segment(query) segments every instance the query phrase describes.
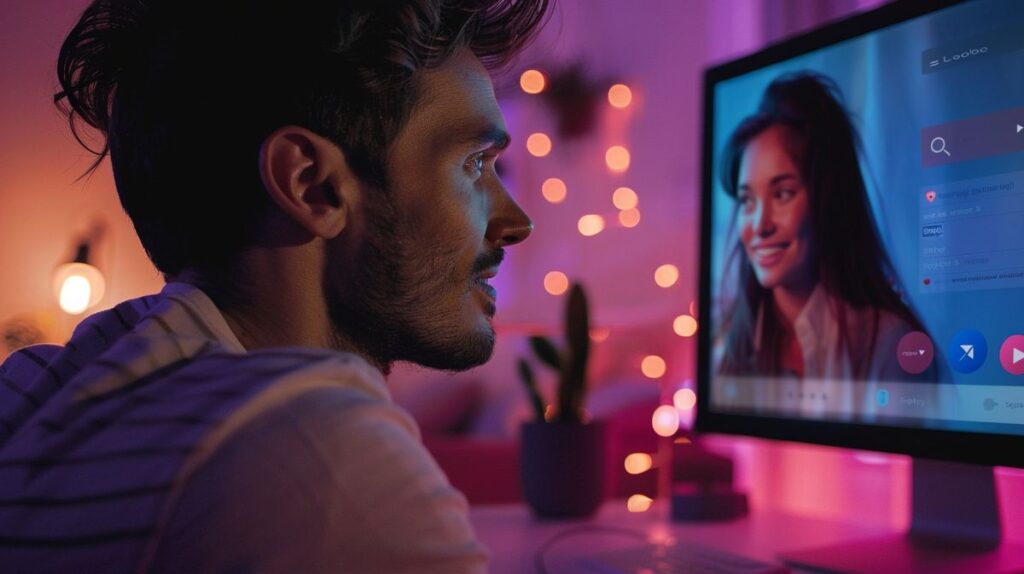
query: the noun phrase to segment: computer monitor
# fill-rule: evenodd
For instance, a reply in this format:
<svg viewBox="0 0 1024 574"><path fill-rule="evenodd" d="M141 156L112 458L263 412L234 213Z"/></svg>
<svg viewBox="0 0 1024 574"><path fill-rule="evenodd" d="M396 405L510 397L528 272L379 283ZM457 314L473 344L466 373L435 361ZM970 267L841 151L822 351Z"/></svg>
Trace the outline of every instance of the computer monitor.
<svg viewBox="0 0 1024 574"><path fill-rule="evenodd" d="M869 544L871 559L913 560L927 543L987 550L958 564L1021 564L1001 538L992 465L1024 467L1024 3L1017 0L898 2L830 25L706 71L704 91L703 181L697 431L746 435L907 454L914 457L912 526L908 537ZM844 550L790 555L791 561L839 570L854 568L863 548L853 544Z"/></svg>

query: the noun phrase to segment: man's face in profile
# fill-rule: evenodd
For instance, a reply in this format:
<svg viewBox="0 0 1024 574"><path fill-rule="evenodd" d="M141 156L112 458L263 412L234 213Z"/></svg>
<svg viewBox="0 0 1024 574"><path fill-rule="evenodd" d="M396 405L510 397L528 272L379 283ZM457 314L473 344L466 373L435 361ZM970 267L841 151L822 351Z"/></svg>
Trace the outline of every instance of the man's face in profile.
<svg viewBox="0 0 1024 574"><path fill-rule="evenodd" d="M440 67L420 73L419 97L406 124L391 147L387 165L387 189L368 189L362 206L356 206L352 220L353 242L330 242L324 288L334 326L384 364L401 359L437 369L464 370L489 360L494 346L493 318L498 296L487 283L503 258L503 246L520 242L528 236L533 225L500 182L494 168L495 159L508 142L504 120L496 102L488 72L468 50L460 51Z"/></svg>

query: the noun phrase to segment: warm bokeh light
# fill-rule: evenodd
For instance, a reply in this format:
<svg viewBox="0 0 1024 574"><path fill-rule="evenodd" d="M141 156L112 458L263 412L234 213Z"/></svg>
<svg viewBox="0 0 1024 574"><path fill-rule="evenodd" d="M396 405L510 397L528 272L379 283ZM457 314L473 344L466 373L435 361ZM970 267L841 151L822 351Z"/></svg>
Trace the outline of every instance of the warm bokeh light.
<svg viewBox="0 0 1024 574"><path fill-rule="evenodd" d="M676 266L670 264L666 264L658 267L655 273L655 281L657 285L663 288L668 288L674 285L678 280L679 276L679 272Z"/></svg>
<svg viewBox="0 0 1024 574"><path fill-rule="evenodd" d="M642 360L641 367L642 373L649 378L654 379L662 377L665 373L667 369L666 362L660 356L654 355L648 355Z"/></svg>
<svg viewBox="0 0 1024 574"><path fill-rule="evenodd" d="M589 336L592 341L597 342L602 342L608 339L611 333L611 328L602 328L598 327L596 328L591 328L589 332Z"/></svg>
<svg viewBox="0 0 1024 574"><path fill-rule="evenodd" d="M652 426L654 430L659 436L666 437L671 437L676 433L679 427L679 413L675 406L671 405L662 405L655 410L652 417Z"/></svg>
<svg viewBox="0 0 1024 574"><path fill-rule="evenodd" d="M61 265L55 270L53 280L53 288L60 307L64 312L73 315L78 315L83 313L88 309L99 303L105 291L105 280L99 269L90 264L79 262L74 262Z"/></svg>
<svg viewBox="0 0 1024 574"><path fill-rule="evenodd" d="M640 211L637 209L630 209L628 210L620 211L618 218L620 223L623 227L630 228L636 227L640 221Z"/></svg>
<svg viewBox="0 0 1024 574"><path fill-rule="evenodd" d="M676 317L673 323L673 329L675 333L681 337L691 337L697 332L698 324L695 318L690 315L684 315L686 314Z"/></svg>
<svg viewBox="0 0 1024 574"><path fill-rule="evenodd" d="M605 225L604 220L600 215L593 214L589 214L580 218L578 222L578 229L581 234L588 237L596 235L604 230Z"/></svg>
<svg viewBox="0 0 1024 574"><path fill-rule="evenodd" d="M676 391L673 395L673 403L676 408L683 411L690 410L696 405L696 394L692 389L684 388Z"/></svg>
<svg viewBox="0 0 1024 574"><path fill-rule="evenodd" d="M636 494L630 496L627 500L627 508L630 513L640 513L648 511L653 503L653 499L647 496L640 494Z"/></svg>
<svg viewBox="0 0 1024 574"><path fill-rule="evenodd" d="M547 201L553 204L558 204L565 200L567 193L567 187L563 180L556 178L548 178L542 185L542 195Z"/></svg>
<svg viewBox="0 0 1024 574"><path fill-rule="evenodd" d="M606 152L606 164L613 172L624 172L629 168L630 162L630 153L624 146L611 146Z"/></svg>
<svg viewBox="0 0 1024 574"><path fill-rule="evenodd" d="M527 139L526 144L528 152L532 155L538 157L543 157L548 155L552 148L552 144L550 138L544 133L537 132L530 135Z"/></svg>
<svg viewBox="0 0 1024 574"><path fill-rule="evenodd" d="M88 308L92 293L92 290L88 280L84 277L80 275L71 275L65 279L60 290L59 301L61 309L67 313L74 315L81 314Z"/></svg>
<svg viewBox="0 0 1024 574"><path fill-rule="evenodd" d="M629 87L624 84L615 84L608 90L608 100L611 105L617 108L623 108L628 107L632 99L632 93Z"/></svg>
<svg viewBox="0 0 1024 574"><path fill-rule="evenodd" d="M543 91L546 85L546 80L544 75L539 70L531 69L523 72L520 77L520 85L524 92L531 94L537 94Z"/></svg>
<svg viewBox="0 0 1024 574"><path fill-rule="evenodd" d="M689 307L690 315L696 317L697 314L696 309L696 302L695 300L691 300Z"/></svg>
<svg viewBox="0 0 1024 574"><path fill-rule="evenodd" d="M558 296L563 294L568 290L569 284L568 278L564 273L557 271L553 271L546 274L544 278L544 287L547 293Z"/></svg>
<svg viewBox="0 0 1024 574"><path fill-rule="evenodd" d="M621 210L630 210L637 207L639 199L635 191L628 187L619 187L614 191L612 200L615 207Z"/></svg>
<svg viewBox="0 0 1024 574"><path fill-rule="evenodd" d="M631 453L624 459L624 467L627 473L633 475L637 475L651 469L653 465L653 459L650 454L644 453Z"/></svg>

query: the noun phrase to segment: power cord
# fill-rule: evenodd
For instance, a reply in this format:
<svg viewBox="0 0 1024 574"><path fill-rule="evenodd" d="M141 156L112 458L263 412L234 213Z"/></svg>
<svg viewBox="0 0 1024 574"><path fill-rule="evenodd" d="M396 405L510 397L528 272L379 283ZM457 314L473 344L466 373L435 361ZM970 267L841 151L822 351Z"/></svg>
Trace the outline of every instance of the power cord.
<svg viewBox="0 0 1024 574"><path fill-rule="evenodd" d="M595 525L581 525L566 529L556 534L542 544L535 554L534 563L537 574L549 574L544 562L545 556L556 544L569 538L586 534L601 533L610 533L638 538L644 541L648 539L647 533L641 531L625 528L609 526Z"/></svg>

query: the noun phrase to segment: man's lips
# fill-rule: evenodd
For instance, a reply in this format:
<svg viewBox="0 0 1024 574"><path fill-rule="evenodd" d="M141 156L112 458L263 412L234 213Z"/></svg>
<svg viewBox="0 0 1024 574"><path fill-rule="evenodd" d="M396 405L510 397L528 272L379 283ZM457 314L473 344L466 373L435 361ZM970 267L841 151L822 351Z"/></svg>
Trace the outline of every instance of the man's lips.
<svg viewBox="0 0 1024 574"><path fill-rule="evenodd" d="M490 279L497 275L497 267L493 267L486 270L474 278L473 283L477 287L492 300L496 302L497 294L496 289L487 282Z"/></svg>

